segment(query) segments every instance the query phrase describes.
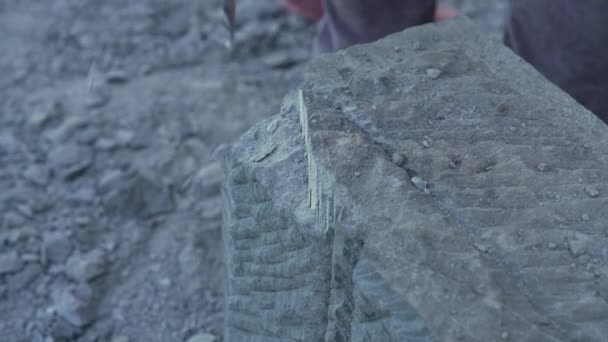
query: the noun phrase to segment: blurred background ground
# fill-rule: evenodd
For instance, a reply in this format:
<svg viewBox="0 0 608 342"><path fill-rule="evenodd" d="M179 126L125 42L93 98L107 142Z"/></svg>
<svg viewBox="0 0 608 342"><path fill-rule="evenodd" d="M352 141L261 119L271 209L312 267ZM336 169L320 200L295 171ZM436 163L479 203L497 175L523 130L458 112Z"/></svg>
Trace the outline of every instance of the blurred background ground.
<svg viewBox="0 0 608 342"><path fill-rule="evenodd" d="M297 84L302 67L308 58L314 26L282 10L277 1L240 0L236 51L230 59L223 45L226 36L217 0L53 0L0 0L0 341L14 342L89 341L188 341L205 342L222 339L222 262L220 236L219 161L225 148L256 121L277 113L284 93ZM506 10L505 0L453 0L448 2L473 18L487 31L499 35Z"/></svg>

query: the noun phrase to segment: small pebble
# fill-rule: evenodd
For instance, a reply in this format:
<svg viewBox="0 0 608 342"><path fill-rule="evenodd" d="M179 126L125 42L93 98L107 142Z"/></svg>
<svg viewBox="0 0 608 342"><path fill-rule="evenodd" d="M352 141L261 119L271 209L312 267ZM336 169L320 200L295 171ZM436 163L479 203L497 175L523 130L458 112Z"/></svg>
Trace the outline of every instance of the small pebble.
<svg viewBox="0 0 608 342"><path fill-rule="evenodd" d="M56 312L62 317L72 324L78 327L82 327L93 321L95 314L95 307L93 304L93 290L88 286L84 284L80 284L77 286L73 286L55 291L51 295Z"/></svg>
<svg viewBox="0 0 608 342"><path fill-rule="evenodd" d="M108 260L105 252L101 249L95 249L85 254L76 254L71 256L67 261L65 267L66 275L72 279L78 281L83 282L91 280L105 273L108 267Z"/></svg>
<svg viewBox="0 0 608 342"><path fill-rule="evenodd" d="M26 288L30 284L43 273L42 267L37 263L27 263L19 272L11 276L6 278L6 286L9 290L14 291Z"/></svg>
<svg viewBox="0 0 608 342"><path fill-rule="evenodd" d="M404 164L405 160L405 159L401 154L397 153L393 153L392 158L391 158L393 163L398 166L402 166Z"/></svg>
<svg viewBox="0 0 608 342"><path fill-rule="evenodd" d="M581 217L582 220L586 222L590 220L590 216L587 214L583 214Z"/></svg>
<svg viewBox="0 0 608 342"><path fill-rule="evenodd" d="M354 173L355 177L360 177L361 175L361 173L357 171L357 172Z"/></svg>
<svg viewBox="0 0 608 342"><path fill-rule="evenodd" d="M50 175L50 170L47 168L41 165L32 164L27 167L22 174L23 178L37 186L45 186L49 183Z"/></svg>
<svg viewBox="0 0 608 342"><path fill-rule="evenodd" d="M588 241L589 240L587 236L580 234L575 234L575 235L569 238L568 239L568 246L570 253L571 251L572 256L577 257L585 253L586 252L586 248Z"/></svg>
<svg viewBox="0 0 608 342"><path fill-rule="evenodd" d="M116 139L105 137L103 137L96 140L95 147L101 150L103 150L107 151L115 149L119 147L119 143Z"/></svg>
<svg viewBox="0 0 608 342"><path fill-rule="evenodd" d="M110 99L108 95L96 93L94 94L90 94L85 100L85 106L88 108L92 109L102 107L106 105L109 101Z"/></svg>
<svg viewBox="0 0 608 342"><path fill-rule="evenodd" d="M480 244L476 243L474 246L476 249L482 253L488 253L490 249L490 247L486 245L482 244Z"/></svg>
<svg viewBox="0 0 608 342"><path fill-rule="evenodd" d="M131 143L135 137L135 132L132 131L127 129L119 129L116 133L114 138L119 145L124 146L125 146Z"/></svg>
<svg viewBox="0 0 608 342"><path fill-rule="evenodd" d="M169 278L161 278L159 281L159 285L163 287L170 287L172 284L172 280Z"/></svg>
<svg viewBox="0 0 608 342"><path fill-rule="evenodd" d="M537 166L537 170L540 172L546 172L550 170L550 168L548 164L544 163L539 163Z"/></svg>
<svg viewBox="0 0 608 342"><path fill-rule="evenodd" d="M27 218L31 218L33 216L33 212L31 206L26 204L19 204L21 205L17 205L16 210L22 215Z"/></svg>
<svg viewBox="0 0 608 342"><path fill-rule="evenodd" d="M124 83L128 81L128 77L127 73L123 70L122 70L116 69L118 70L113 70L108 72L105 77L106 82L109 83L116 84L120 83Z"/></svg>
<svg viewBox="0 0 608 342"><path fill-rule="evenodd" d="M509 107L505 102L503 102L499 104L496 109L498 113L504 113L508 111Z"/></svg>
<svg viewBox="0 0 608 342"><path fill-rule="evenodd" d="M2 254L0 254L0 275L8 273L18 272L23 266L23 261L15 251Z"/></svg>
<svg viewBox="0 0 608 342"><path fill-rule="evenodd" d="M430 68L426 69L426 76L432 79L436 79L440 77L442 73L440 69L434 68Z"/></svg>
<svg viewBox="0 0 608 342"><path fill-rule="evenodd" d="M91 224L92 220L90 217L86 216L79 216L75 218L74 219L74 223L77 225L82 226L86 226L90 224Z"/></svg>
<svg viewBox="0 0 608 342"><path fill-rule="evenodd" d="M431 146L431 145L430 141L426 138L422 141L422 146L425 148L430 148Z"/></svg>
<svg viewBox="0 0 608 342"><path fill-rule="evenodd" d="M124 172L118 169L112 169L114 170L109 170L103 173L99 178L97 185L97 189L100 194L105 194L118 187L125 176Z"/></svg>
<svg viewBox="0 0 608 342"><path fill-rule="evenodd" d="M585 191L590 197L595 198L599 196L600 194L599 190L596 188L592 186L587 186L586 188L585 186Z"/></svg>
<svg viewBox="0 0 608 342"><path fill-rule="evenodd" d="M206 333L200 333L191 337L186 341L189 342L213 342L217 341L217 337L213 335Z"/></svg>
<svg viewBox="0 0 608 342"><path fill-rule="evenodd" d="M47 157L49 162L54 170L62 176L66 180L72 180L80 175L92 165L94 160L94 156L93 151L89 148L73 144L57 145L50 150Z"/></svg>
<svg viewBox="0 0 608 342"><path fill-rule="evenodd" d="M44 263L59 264L65 262L72 252L72 242L68 233L60 232L51 232L43 234L43 240L41 248L42 259Z"/></svg>
<svg viewBox="0 0 608 342"><path fill-rule="evenodd" d="M426 193L429 193L428 187L428 183L421 178L417 176L411 179L412 184L418 189Z"/></svg>

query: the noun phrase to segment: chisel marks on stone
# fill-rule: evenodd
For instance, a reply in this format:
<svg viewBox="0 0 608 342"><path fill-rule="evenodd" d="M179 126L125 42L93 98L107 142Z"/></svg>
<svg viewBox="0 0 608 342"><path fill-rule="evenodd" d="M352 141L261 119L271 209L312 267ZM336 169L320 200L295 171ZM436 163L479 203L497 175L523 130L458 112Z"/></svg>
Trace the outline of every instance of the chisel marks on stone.
<svg viewBox="0 0 608 342"><path fill-rule="evenodd" d="M292 217L277 210L265 188L256 178L258 163L237 164L234 160L228 160L225 167L227 176L224 183L224 240L226 255L226 315L225 335L226 341L321 341L326 325L327 299L329 295L329 283L323 280L329 278L329 242L326 236L319 239L306 234L306 229L294 222ZM333 206L324 202L324 207L333 210ZM327 215L325 208L322 214Z"/></svg>
<svg viewBox="0 0 608 342"><path fill-rule="evenodd" d="M354 306L352 330L353 342L399 341L418 342L429 342L436 341L420 314L387 284L371 263L365 256L361 256L353 271L354 297Z"/></svg>
<svg viewBox="0 0 608 342"><path fill-rule="evenodd" d="M329 303L327 317L327 326L325 336L325 341L351 341L351 327L352 315L354 307L352 274L362 247L362 243L347 236L343 228L332 226L329 231L331 234L331 247L332 251L331 260L331 274Z"/></svg>
<svg viewBox="0 0 608 342"><path fill-rule="evenodd" d="M303 91L300 89L298 92L298 106L300 121L302 129L302 133L305 143L305 147L308 165L308 187L309 207L312 209L317 209L318 203L318 171L315 159L314 157L309 128L308 113Z"/></svg>

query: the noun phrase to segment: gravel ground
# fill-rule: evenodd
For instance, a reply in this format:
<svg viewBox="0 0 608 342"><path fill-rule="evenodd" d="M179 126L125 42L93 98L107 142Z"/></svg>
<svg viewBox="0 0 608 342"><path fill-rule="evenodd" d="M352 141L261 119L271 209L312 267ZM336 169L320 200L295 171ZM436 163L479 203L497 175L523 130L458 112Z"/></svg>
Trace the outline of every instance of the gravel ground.
<svg viewBox="0 0 608 342"><path fill-rule="evenodd" d="M9 342L94 341L128 342L137 341L220 341L222 337L222 262L220 238L219 160L227 146L256 121L277 112L284 92L298 82L301 67L308 58L314 27L295 16L284 13L276 1L240 0L236 51L230 55L223 46L227 36L216 0L145 0L129 2L114 0L1 0L0 9L0 237L0 340ZM455 0L450 3L475 19L490 32L499 33L505 11L504 1Z"/></svg>

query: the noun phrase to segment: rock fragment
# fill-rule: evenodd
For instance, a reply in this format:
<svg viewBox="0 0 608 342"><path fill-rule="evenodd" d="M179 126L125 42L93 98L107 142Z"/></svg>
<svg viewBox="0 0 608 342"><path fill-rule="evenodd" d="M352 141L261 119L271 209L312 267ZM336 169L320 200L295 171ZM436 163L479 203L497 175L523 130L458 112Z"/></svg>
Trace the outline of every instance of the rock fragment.
<svg viewBox="0 0 608 342"><path fill-rule="evenodd" d="M52 295L53 305L58 315L77 327L83 327L90 323L95 318L95 309L93 305L93 291L87 284L80 284L75 286L71 286L53 291Z"/></svg>
<svg viewBox="0 0 608 342"><path fill-rule="evenodd" d="M397 153L393 153L391 159L394 164L398 166L402 166L404 164L405 160L405 159L401 154Z"/></svg>
<svg viewBox="0 0 608 342"><path fill-rule="evenodd" d="M105 90L94 90L89 93L85 99L84 104L87 108L92 109L99 108L104 106L110 101L110 97L109 93Z"/></svg>
<svg viewBox="0 0 608 342"><path fill-rule="evenodd" d="M28 124L36 127L41 128L49 122L54 120L63 115L63 106L59 100L54 99L41 106L34 111L32 115L29 116L27 120Z"/></svg>
<svg viewBox="0 0 608 342"><path fill-rule="evenodd" d="M269 67L275 69L288 69L297 65L301 63L307 59L310 55L304 50L294 52L278 51L264 55L262 58L263 63Z"/></svg>
<svg viewBox="0 0 608 342"><path fill-rule="evenodd" d="M10 252L0 254L0 275L9 273L13 273L19 271L23 266L23 262L18 253L14 251Z"/></svg>
<svg viewBox="0 0 608 342"><path fill-rule="evenodd" d="M197 196L201 198L205 198L218 195L220 192L220 186L222 175L221 162L217 161L203 166L193 175L183 187L192 188Z"/></svg>
<svg viewBox="0 0 608 342"><path fill-rule="evenodd" d="M506 113L509 109L509 105L505 102L500 102L502 103L498 104L496 108L497 112L502 113Z"/></svg>
<svg viewBox="0 0 608 342"><path fill-rule="evenodd" d="M474 246L479 252L484 253L489 253L491 249L490 246L487 245L482 243L475 243Z"/></svg>
<svg viewBox="0 0 608 342"><path fill-rule="evenodd" d="M80 116L71 116L65 120L57 127L53 129L47 130L44 132L44 136L47 140L53 144L61 144L65 143L73 136L78 132L83 130L89 126L89 122L84 118Z"/></svg>
<svg viewBox="0 0 608 342"><path fill-rule="evenodd" d="M550 166L548 164L544 163L540 163L536 165L538 166L536 167L539 172L547 172L551 170Z"/></svg>
<svg viewBox="0 0 608 342"><path fill-rule="evenodd" d="M128 81L128 75L126 71L119 69L115 69L110 71L105 75L105 81L110 84L119 84L124 83Z"/></svg>
<svg viewBox="0 0 608 342"><path fill-rule="evenodd" d="M113 189L119 188L121 184L125 179L124 172L118 169L113 169L107 171L102 174L97 183L97 191L101 194L105 194L109 192Z"/></svg>
<svg viewBox="0 0 608 342"><path fill-rule="evenodd" d="M109 137L102 137L96 141L95 146L99 149L108 151L113 150L117 148L121 148L128 147L134 140L136 135L133 131L126 129L120 129L115 132L113 136Z"/></svg>
<svg viewBox="0 0 608 342"><path fill-rule="evenodd" d="M45 186L49 183L50 175L50 170L43 165L35 164L31 164L24 170L23 174L23 178L35 185L40 186Z"/></svg>
<svg viewBox="0 0 608 342"><path fill-rule="evenodd" d="M60 175L65 180L72 180L78 177L92 165L93 161L93 152L91 148L74 144L63 144L55 147L49 152L48 159L56 173Z"/></svg>
<svg viewBox="0 0 608 342"><path fill-rule="evenodd" d="M115 137L115 139L120 146L126 146L130 144L134 139L135 138L135 134L136 133L131 130L127 129L120 129L116 132Z"/></svg>
<svg viewBox="0 0 608 342"><path fill-rule="evenodd" d="M599 191L596 187L592 186L586 186L585 189L585 191L589 197L594 198L601 196Z"/></svg>
<svg viewBox="0 0 608 342"><path fill-rule="evenodd" d="M198 268L199 269L202 262L202 258L203 252L198 248L192 246L188 246L182 250L178 257L179 264L181 272L188 275L194 275Z"/></svg>
<svg viewBox="0 0 608 342"><path fill-rule="evenodd" d="M568 244L568 248L572 255L572 256L577 257L585 253L587 245L589 241L589 237L580 233L575 233L567 239Z"/></svg>
<svg viewBox="0 0 608 342"><path fill-rule="evenodd" d="M428 137L424 137L423 141L421 142L423 143L421 143L424 148L430 148L431 146L431 142Z"/></svg>
<svg viewBox="0 0 608 342"><path fill-rule="evenodd" d="M81 329L61 316L53 316L47 319L49 322L47 329L48 336L43 342L68 341L73 341L81 331Z"/></svg>
<svg viewBox="0 0 608 342"><path fill-rule="evenodd" d="M417 189L426 193L429 193L428 184L428 182L424 181L421 177L417 176L411 178L411 182Z"/></svg>
<svg viewBox="0 0 608 342"><path fill-rule="evenodd" d="M191 337L186 341L188 342L215 342L217 341L217 337L213 335L206 333L199 333Z"/></svg>
<svg viewBox="0 0 608 342"><path fill-rule="evenodd" d="M65 268L65 273L74 280L81 282L86 282L102 275L107 271L108 265L108 261L106 253L101 249L95 249L87 253L81 254L75 254L70 257L66 263Z"/></svg>
<svg viewBox="0 0 608 342"><path fill-rule="evenodd" d="M21 142L16 138L12 132L8 131L0 131L0 156L2 153L13 154L17 153L21 148Z"/></svg>
<svg viewBox="0 0 608 342"><path fill-rule="evenodd" d="M428 78L429 77L431 79L437 79L441 76L442 72L440 69L436 68L427 68L425 72Z"/></svg>
<svg viewBox="0 0 608 342"><path fill-rule="evenodd" d="M69 234L62 232L54 232L50 233L43 234L43 240L41 250L43 263L48 264L60 264L66 261L72 251L73 246L72 245Z"/></svg>
<svg viewBox="0 0 608 342"><path fill-rule="evenodd" d="M25 263L25 266L19 271L6 279L6 284L8 289L13 292L21 290L25 288L41 275L42 271L41 266L37 263Z"/></svg>

